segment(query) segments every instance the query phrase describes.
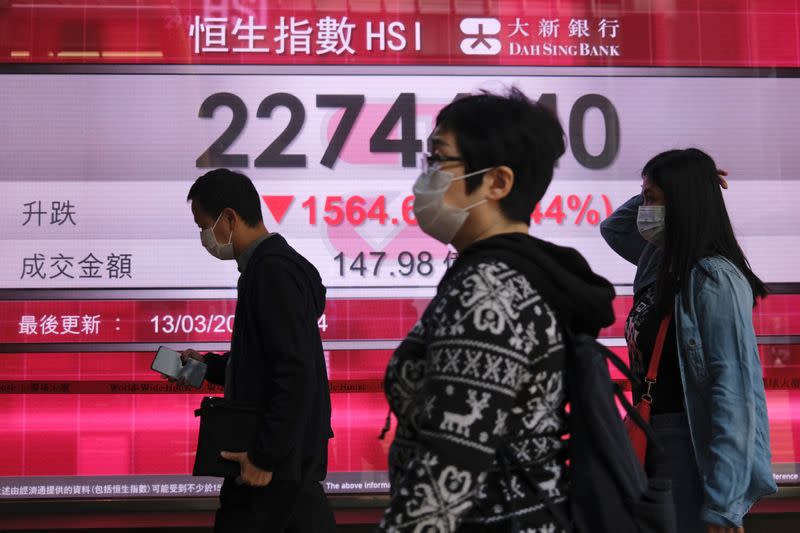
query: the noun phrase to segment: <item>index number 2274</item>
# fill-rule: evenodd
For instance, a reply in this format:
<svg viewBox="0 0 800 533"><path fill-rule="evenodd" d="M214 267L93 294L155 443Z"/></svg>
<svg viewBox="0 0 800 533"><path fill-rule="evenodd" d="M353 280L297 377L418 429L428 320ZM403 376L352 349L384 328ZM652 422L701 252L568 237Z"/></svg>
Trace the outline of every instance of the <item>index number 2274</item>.
<svg viewBox="0 0 800 533"><path fill-rule="evenodd" d="M422 141L416 138L416 106L414 93L401 93L390 108L370 137L370 153L400 153L403 167L416 167L416 154L422 150ZM196 160L196 166L200 168L214 167L245 168L249 166L249 155L226 152L243 132L247 122L248 108L241 98L232 93L220 92L210 96L203 101L197 116L203 119L213 119L217 108L226 107L232 111L231 121L225 130ZM270 119L274 110L282 106L290 112L289 122L280 134L254 160L254 167L307 168L307 158L305 154L284 153L301 132L305 123L306 111L301 101L294 95L287 93L274 93L263 99L258 108L256 118ZM320 161L321 165L331 169L335 166L361 112L365 102L364 95L331 94L316 96L316 108L343 109L343 113ZM388 135L399 125L400 138L390 139Z"/></svg>

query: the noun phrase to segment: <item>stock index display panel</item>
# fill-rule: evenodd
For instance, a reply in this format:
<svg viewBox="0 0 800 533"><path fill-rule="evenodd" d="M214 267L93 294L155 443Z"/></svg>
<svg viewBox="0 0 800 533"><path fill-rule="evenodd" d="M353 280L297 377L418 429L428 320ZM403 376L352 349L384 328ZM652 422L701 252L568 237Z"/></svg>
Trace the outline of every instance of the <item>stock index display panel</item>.
<svg viewBox="0 0 800 533"><path fill-rule="evenodd" d="M338 493L387 492L386 457L392 434L377 440L388 409L382 391L383 372L393 350L420 316L456 252L423 235L414 221L411 188L438 110L462 93L516 87L557 111L570 144L531 222L531 234L576 248L617 287L617 323L600 333L603 342L625 357L624 320L630 308L634 268L615 255L600 238L598 224L640 189L640 168L655 152L694 145L708 151L731 176L724 196L739 239L757 274L770 284L774 293L753 310L767 390L775 475L779 483L798 483L800 468L800 298L799 133L800 12L795 1L771 2L768 10L747 2L673 1L644 8L625 1L388 2L242 1L37 2L20 0L0 5L1 226L0 295L0 498L203 496L216 494L222 480L191 477L198 423L193 413L203 397L221 389L184 390L162 380L149 367L157 346L224 351L230 340L237 274L235 263L215 261L203 249L185 197L192 181L210 168L228 167L248 174L262 196L265 222L317 266L329 291L326 309L319 322L331 385L334 427L326 491Z"/></svg>

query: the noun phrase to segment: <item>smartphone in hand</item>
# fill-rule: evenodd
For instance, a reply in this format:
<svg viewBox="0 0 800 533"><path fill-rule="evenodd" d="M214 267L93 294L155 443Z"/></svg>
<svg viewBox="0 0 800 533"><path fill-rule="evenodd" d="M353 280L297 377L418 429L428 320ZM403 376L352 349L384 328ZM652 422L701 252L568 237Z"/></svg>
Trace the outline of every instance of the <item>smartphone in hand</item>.
<svg viewBox="0 0 800 533"><path fill-rule="evenodd" d="M205 363L190 358L184 363L181 359L180 353L162 345L158 350L151 366L152 369L168 377L179 380L182 380L196 388L201 387L206 374L207 367Z"/></svg>

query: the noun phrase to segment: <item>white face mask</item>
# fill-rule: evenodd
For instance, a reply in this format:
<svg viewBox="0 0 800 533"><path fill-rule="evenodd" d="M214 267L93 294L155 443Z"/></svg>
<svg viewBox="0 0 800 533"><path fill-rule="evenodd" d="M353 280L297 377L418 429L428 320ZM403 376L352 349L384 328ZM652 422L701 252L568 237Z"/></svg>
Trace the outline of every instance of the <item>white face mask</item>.
<svg viewBox="0 0 800 533"><path fill-rule="evenodd" d="M664 238L665 220L665 206L661 205L659 206L640 206L638 210L637 219L637 228L642 237L653 244L661 244Z"/></svg>
<svg viewBox="0 0 800 533"><path fill-rule="evenodd" d="M455 236L466 220L471 209L486 202L486 199L465 208L459 208L447 205L444 200L444 195L453 181L464 179L490 170L492 167L487 168L455 178L452 173L441 170L434 166L422 172L413 186L414 200L413 210L420 227L425 233L445 244L449 244Z"/></svg>
<svg viewBox="0 0 800 533"><path fill-rule="evenodd" d="M212 256L222 260L229 260L234 259L234 255L232 241L232 231L227 244L221 244L217 241L213 231L222 216L222 212L220 214L212 227L202 230L201 235L201 243Z"/></svg>

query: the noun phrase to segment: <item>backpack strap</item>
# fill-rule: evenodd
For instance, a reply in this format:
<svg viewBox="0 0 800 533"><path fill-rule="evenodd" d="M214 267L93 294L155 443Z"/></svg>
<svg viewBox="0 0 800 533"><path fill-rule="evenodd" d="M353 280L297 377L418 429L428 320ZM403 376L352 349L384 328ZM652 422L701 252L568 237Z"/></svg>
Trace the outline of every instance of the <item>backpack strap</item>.
<svg viewBox="0 0 800 533"><path fill-rule="evenodd" d="M602 344L598 343L598 346L603 349L601 351L606 360L613 364L616 369L622 373L624 377L631 381L631 383L638 384L639 382L638 378L633 375L628 365L618 356L612 351Z"/></svg>
<svg viewBox="0 0 800 533"><path fill-rule="evenodd" d="M391 418L392 412L389 406L388 411L386 416L384 425L378 437L376 437L380 440L384 440L386 435L391 429Z"/></svg>

